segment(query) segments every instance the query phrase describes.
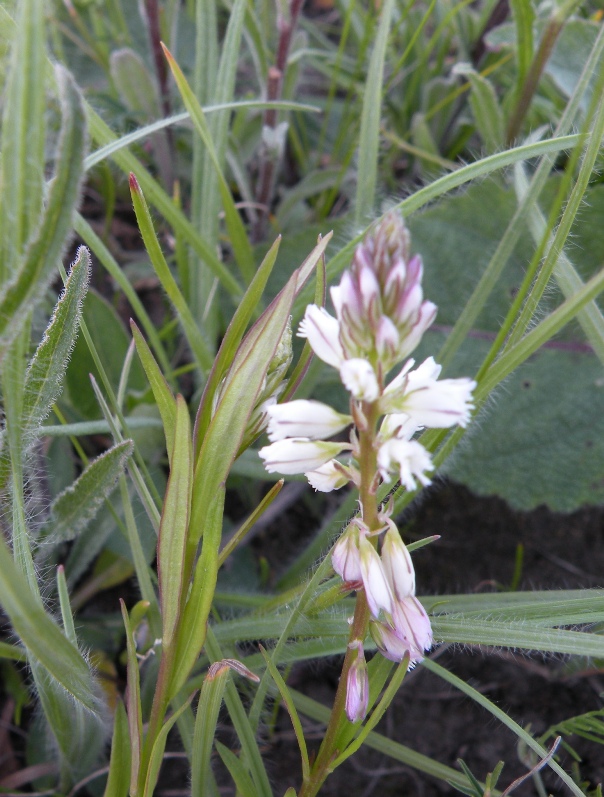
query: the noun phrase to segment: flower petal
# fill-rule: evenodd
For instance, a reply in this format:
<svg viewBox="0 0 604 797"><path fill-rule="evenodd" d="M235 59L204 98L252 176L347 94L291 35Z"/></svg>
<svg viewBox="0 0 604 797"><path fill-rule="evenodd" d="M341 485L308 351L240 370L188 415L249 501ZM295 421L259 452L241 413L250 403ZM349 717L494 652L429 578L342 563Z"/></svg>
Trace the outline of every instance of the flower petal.
<svg viewBox="0 0 604 797"><path fill-rule="evenodd" d="M316 305L307 305L305 316L299 327L298 337L306 337L316 355L325 362L335 368L339 368L345 358L339 338L339 322L323 308Z"/></svg>
<svg viewBox="0 0 604 797"><path fill-rule="evenodd" d="M290 474L305 473L318 468L342 452L351 448L351 444L319 441L312 441L306 438L291 438L280 440L260 449L259 455L264 461L264 466L268 472L278 472L284 474Z"/></svg>

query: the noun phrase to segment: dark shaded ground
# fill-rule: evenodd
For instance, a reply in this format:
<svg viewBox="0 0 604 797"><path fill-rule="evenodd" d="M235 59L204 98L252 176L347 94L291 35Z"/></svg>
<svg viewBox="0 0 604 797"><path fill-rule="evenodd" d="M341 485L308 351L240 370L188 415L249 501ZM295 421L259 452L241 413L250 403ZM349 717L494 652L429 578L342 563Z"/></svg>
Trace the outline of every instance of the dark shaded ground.
<svg viewBox="0 0 604 797"><path fill-rule="evenodd" d="M436 594L487 591L512 582L517 546L524 545L524 561L519 589L601 587L604 582L604 508L586 509L570 515L557 515L542 507L530 513L516 513L498 498L476 498L461 486L447 485L431 493L418 508L409 533L417 538L440 533L443 539L415 553L419 593ZM419 667L408 677L378 731L455 769L460 756L480 780L502 760L506 762L499 784L502 790L528 770L519 759L515 736L481 708L434 675ZM438 662L471 684L521 724L539 735L551 725L578 714L604 707L604 671L591 662L572 663L555 658L452 646L434 651ZM327 795L434 797L460 793L454 789L370 750L364 750L332 775L321 793ZM298 758L288 717L283 715L279 731L265 757L270 762L275 794L283 794L289 785L298 785ZM302 666L292 675L297 689L328 704L338 679L337 662L327 666ZM574 736L568 740L581 756L580 776L592 788L604 779L604 746ZM559 795L570 793L557 777L543 773L548 794ZM533 780L526 781L514 792L519 795L537 795ZM308 723L310 735L316 732L315 749L321 740L321 729ZM563 760L569 768L571 760L563 753Z"/></svg>

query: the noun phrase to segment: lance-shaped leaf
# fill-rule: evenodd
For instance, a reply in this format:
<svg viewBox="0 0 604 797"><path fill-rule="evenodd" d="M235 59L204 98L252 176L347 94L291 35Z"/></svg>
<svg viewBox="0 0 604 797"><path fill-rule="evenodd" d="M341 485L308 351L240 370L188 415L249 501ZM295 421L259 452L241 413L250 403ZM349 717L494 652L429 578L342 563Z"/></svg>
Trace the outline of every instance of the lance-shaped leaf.
<svg viewBox="0 0 604 797"><path fill-rule="evenodd" d="M12 279L4 286L0 295L0 354L20 330L29 310L40 300L53 274L71 229L72 215L79 196L82 164L86 146L86 125L82 97L71 75L61 67L57 67L57 80L60 90L62 121L54 177L49 189L48 200L36 238L29 247Z"/></svg>
<svg viewBox="0 0 604 797"><path fill-rule="evenodd" d="M38 221L42 206L44 177L45 59L44 24L44 0L22 0L17 7L16 33L11 54L11 63L7 82L2 126L1 167L3 190L0 199L0 285L11 279L26 245ZM3 19L2 26L8 25Z"/></svg>
<svg viewBox="0 0 604 797"><path fill-rule="evenodd" d="M130 741L130 796L135 797L138 793L138 781L140 772L142 737L142 712L140 694L140 676L133 633L132 625L124 602L120 598L120 603L123 620L126 631L127 657L127 707L128 729Z"/></svg>
<svg viewBox="0 0 604 797"><path fill-rule="evenodd" d="M180 716L188 709L195 694L194 692L183 705L176 711L171 716L162 727L152 747L146 778L142 792L142 797L152 797L157 781L163 758L168 735L170 731Z"/></svg>
<svg viewBox="0 0 604 797"><path fill-rule="evenodd" d="M183 397L179 395L176 402L176 421L174 435L174 446L171 461L171 469L160 524L158 543L158 570L162 619L162 635L164 650L171 646L176 629L188 583L185 580L185 554L190 515L192 482L193 478L191 429L187 405Z"/></svg>
<svg viewBox="0 0 604 797"><path fill-rule="evenodd" d="M78 650L65 636L56 624L44 610L39 600L35 598L30 590L25 577L18 569L13 560L7 545L0 534L0 602L18 636L30 655L42 665L49 676L75 700L92 713L98 713L99 706L91 670Z"/></svg>
<svg viewBox="0 0 604 797"><path fill-rule="evenodd" d="M115 715L108 777L104 797L127 797L129 789L131 757L128 733L128 720L124 706L120 699L117 705Z"/></svg>
<svg viewBox="0 0 604 797"><path fill-rule="evenodd" d="M52 520L51 531L54 542L72 540L81 533L95 517L105 499L110 495L117 483L119 476L123 474L126 465L134 450L134 443L130 440L126 440L112 447L89 464L77 480L56 498L51 509Z"/></svg>
<svg viewBox="0 0 604 797"><path fill-rule="evenodd" d="M47 416L61 391L64 376L78 332L83 302L88 288L90 273L90 255L86 247L79 247L63 291L55 307L52 317L26 373L23 420L26 430L35 430Z"/></svg>
<svg viewBox="0 0 604 797"><path fill-rule="evenodd" d="M201 651L205 638L207 620L212 603L218 571L218 555L222 526L222 504L226 479L237 453L250 415L253 410L271 360L280 341L289 318L295 293L297 273L294 273L284 288L247 335L232 363L228 379L201 445L195 468L190 528L185 563L185 573L190 575L198 542L203 534L202 550L196 565L192 588L180 626L176 659L177 668L172 683L172 695L180 688Z"/></svg>
<svg viewBox="0 0 604 797"><path fill-rule="evenodd" d="M168 384L161 371L150 349L136 324L131 320L131 327L138 354L150 384L162 420L170 464L174 446L176 407L176 402Z"/></svg>
<svg viewBox="0 0 604 797"><path fill-rule="evenodd" d="M229 675L229 666L225 664L213 665L204 680L197 708L192 750L193 754L191 760L191 791L193 795L210 794L212 789L211 755L215 736L218 717Z"/></svg>

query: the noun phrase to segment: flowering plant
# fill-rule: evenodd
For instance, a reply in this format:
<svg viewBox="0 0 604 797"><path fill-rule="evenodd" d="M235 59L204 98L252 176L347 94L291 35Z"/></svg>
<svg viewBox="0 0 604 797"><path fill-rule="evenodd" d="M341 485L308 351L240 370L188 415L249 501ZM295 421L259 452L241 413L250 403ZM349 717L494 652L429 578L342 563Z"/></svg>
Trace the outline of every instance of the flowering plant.
<svg viewBox="0 0 604 797"><path fill-rule="evenodd" d="M307 307L298 335L307 339L315 354L339 373L342 382L350 394L350 414L340 413L318 401L298 400L267 406L269 445L259 450L267 471L289 474L304 473L315 490L327 492L352 483L359 492L359 515L352 520L332 550L332 564L348 590L357 589L357 602L341 682L346 690L345 712L352 723L365 717L368 703L368 676L362 647L368 630L381 654L390 660L415 664L432 645L431 622L415 594L415 575L411 557L392 518L392 504L379 506L376 495L379 484L398 479L408 492L430 484L431 455L414 435L426 427L446 428L458 425L465 427L470 419L475 382L468 378L438 380L441 369L431 356L414 369L415 360L409 358L391 380L388 375L413 352L436 315L436 306L423 298L421 257L410 255L408 232L399 213L391 211L369 233L356 250L351 266L331 292L336 317L314 304ZM350 426L349 441L325 441Z"/></svg>

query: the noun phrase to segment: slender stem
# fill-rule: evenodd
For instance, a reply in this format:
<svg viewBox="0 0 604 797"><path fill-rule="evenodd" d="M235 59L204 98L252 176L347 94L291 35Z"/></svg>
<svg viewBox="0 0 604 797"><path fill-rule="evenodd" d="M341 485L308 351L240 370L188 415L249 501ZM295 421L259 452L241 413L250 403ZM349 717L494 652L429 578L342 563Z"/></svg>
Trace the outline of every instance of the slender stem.
<svg viewBox="0 0 604 797"><path fill-rule="evenodd" d="M355 609L350 631L349 640L335 698L326 732L308 780L302 784L298 797L314 797L327 777L332 771L331 764L342 751L337 748L337 741L344 722L346 722L345 711L348 673L357 656L357 651L350 647L350 642L366 638L370 617L370 613L365 593L362 589L357 594ZM375 446L376 430L379 412L376 404L364 402L361 409L366 420L365 428L359 428L358 451L358 458L360 477L359 493L362 519L371 532L380 528L376 491L377 455ZM369 537L377 546L377 539Z"/></svg>

